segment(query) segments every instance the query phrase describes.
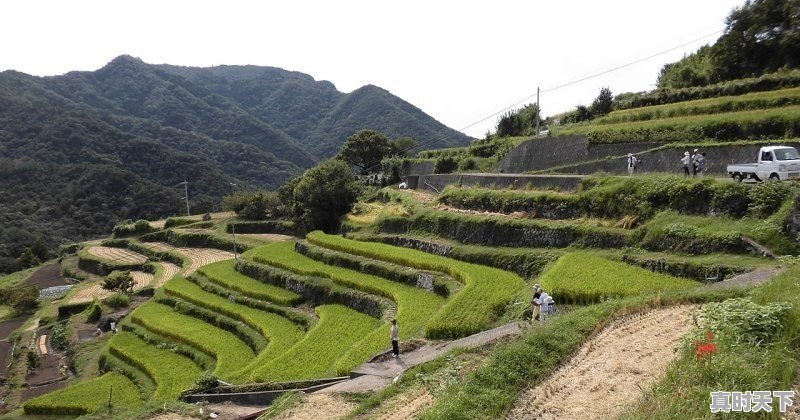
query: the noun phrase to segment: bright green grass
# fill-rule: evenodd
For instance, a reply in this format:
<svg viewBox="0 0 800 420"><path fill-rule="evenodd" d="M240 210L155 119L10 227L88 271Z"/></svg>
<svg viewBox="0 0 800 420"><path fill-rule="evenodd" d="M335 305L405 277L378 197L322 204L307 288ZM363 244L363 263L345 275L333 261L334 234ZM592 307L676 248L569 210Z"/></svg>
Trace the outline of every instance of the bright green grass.
<svg viewBox="0 0 800 420"><path fill-rule="evenodd" d="M404 337L418 336L427 322L439 311L445 301L442 297L419 288L336 266L331 266L309 258L294 251L294 241L286 241L265 246L252 251L246 255L258 262L274 266L305 276L329 278L336 283L342 285L389 298L397 303L398 309L396 317Z"/></svg>
<svg viewBox="0 0 800 420"><path fill-rule="evenodd" d="M162 401L176 400L182 392L192 386L195 380L202 372L200 368L189 359L167 350L150 345L128 332L120 332L112 337L109 341L110 352L125 361L144 370L156 383L156 390L152 398L153 400Z"/></svg>
<svg viewBox="0 0 800 420"><path fill-rule="evenodd" d="M303 339L288 351L265 365L255 370L253 378L261 382L280 381L328 377L336 375L335 366L336 362L354 345L379 326L380 321L340 305L324 305L315 308L320 320ZM385 339L388 342L388 333Z"/></svg>
<svg viewBox="0 0 800 420"><path fill-rule="evenodd" d="M624 122L648 120L693 115L710 114L755 109L762 109L800 104L800 88L790 88L772 91L758 92L737 96L729 96L689 101L661 105L614 111L606 116L593 120L592 124L606 124Z"/></svg>
<svg viewBox="0 0 800 420"><path fill-rule="evenodd" d="M25 414L58 415L72 415L77 416L95 412L107 406L109 397L109 391L112 391L112 407L133 407L141 404L142 400L137 387L126 377L119 373L111 372L100 377L73 385L64 389L55 391L33 399L23 405Z"/></svg>
<svg viewBox="0 0 800 420"><path fill-rule="evenodd" d="M650 120L597 125L578 125L559 129L557 135L592 135L591 141L600 143L640 141L643 135L651 136L655 133L664 133L658 140L665 141L676 141L685 140L689 134L706 131L706 127L731 126L739 127L740 131L752 134L756 132L762 132L766 127L779 128L777 132L767 134L785 136L785 128L796 125L800 119L800 106L795 105L780 108L744 111L705 115L696 115ZM718 134L700 136L729 140L742 138L757 137L756 135L735 138L723 130L711 130Z"/></svg>
<svg viewBox="0 0 800 420"><path fill-rule="evenodd" d="M722 216L716 217L692 216L669 211L658 213L646 226L646 241L669 232L680 232L682 236L693 237L717 238L721 240L742 235L750 237L775 252L781 254L795 254L798 246L786 235L782 231L781 215L777 213L768 219L756 219L748 218L736 219Z"/></svg>
<svg viewBox="0 0 800 420"><path fill-rule="evenodd" d="M306 237L309 241L319 246L420 269L445 272L466 285L464 289L451 298L429 323L426 328L426 336L433 338L446 337L460 337L470 335L489 328L506 303L525 286L523 280L516 274L493 268L459 261L418 251L377 243L358 242L333 235L327 235L321 232L312 232Z"/></svg>
<svg viewBox="0 0 800 420"><path fill-rule="evenodd" d="M622 297L662 291L674 291L696 287L700 283L693 281L670 276L631 266L624 263L613 261L584 252L574 252L563 256L545 273L538 279L545 291L553 297L556 302L585 303L597 302L610 297Z"/></svg>
<svg viewBox="0 0 800 420"><path fill-rule="evenodd" d="M272 302L279 305L290 306L296 304L301 298L299 295L286 289L264 283L243 275L235 270L234 265L234 261L228 260L208 265L200 268L198 272L213 282L227 288L240 292L246 296L261 300Z"/></svg>
<svg viewBox="0 0 800 420"><path fill-rule="evenodd" d="M288 319L275 313L260 310L235 303L219 296L205 291L195 284L183 278L177 277L165 285L165 292L169 295L174 295L197 305L214 311L243 322L263 335L269 343L265 350L259 353L254 360L247 365L240 368L235 376L244 380L249 379L249 375L255 367L262 365L288 350L303 337L305 333L299 326Z"/></svg>
<svg viewBox="0 0 800 420"><path fill-rule="evenodd" d="M214 374L224 379L229 380L234 377L236 372L252 361L255 356L252 350L233 334L194 318L177 313L170 307L150 302L142 305L131 314L133 322L156 333L197 348L215 356L217 362Z"/></svg>

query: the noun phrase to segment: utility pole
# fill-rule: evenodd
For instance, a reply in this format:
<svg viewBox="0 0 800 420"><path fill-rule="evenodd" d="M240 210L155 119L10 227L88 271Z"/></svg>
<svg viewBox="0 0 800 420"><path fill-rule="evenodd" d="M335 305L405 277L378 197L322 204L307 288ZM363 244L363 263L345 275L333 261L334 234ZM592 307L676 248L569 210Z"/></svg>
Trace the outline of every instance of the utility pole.
<svg viewBox="0 0 800 420"><path fill-rule="evenodd" d="M187 217L190 216L189 202L188 193L188 183L184 177L184 182L177 184L179 185L183 185L185 190L185 199L186 205Z"/></svg>
<svg viewBox="0 0 800 420"><path fill-rule="evenodd" d="M232 233L233 241L233 247L234 257L236 261L238 259L237 252L236 240L235 231L235 222L230 223ZM231 187L232 185L233 193L235 194L236 183L230 183Z"/></svg>
<svg viewBox="0 0 800 420"><path fill-rule="evenodd" d="M536 104L537 108L536 109L537 113L535 117L536 117L536 137L539 137L540 132L540 128L539 123L541 113L540 110L540 102L539 97L540 89L537 85L537 99Z"/></svg>

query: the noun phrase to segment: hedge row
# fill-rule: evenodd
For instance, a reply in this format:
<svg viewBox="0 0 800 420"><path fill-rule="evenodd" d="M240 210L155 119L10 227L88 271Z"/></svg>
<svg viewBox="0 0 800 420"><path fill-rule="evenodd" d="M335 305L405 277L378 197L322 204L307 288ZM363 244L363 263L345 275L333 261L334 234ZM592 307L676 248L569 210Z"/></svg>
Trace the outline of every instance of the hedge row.
<svg viewBox="0 0 800 420"><path fill-rule="evenodd" d="M312 232L307 237L308 241L317 245L340 251L408 266L419 269L443 272L448 274L465 285L464 289L449 300L426 327L426 336L430 338L461 337L476 333L488 328L505 305L524 285L522 279L514 274L493 268L458 261L414 250L405 249L383 244L359 242L332 235L327 235L321 232Z"/></svg>
<svg viewBox="0 0 800 420"><path fill-rule="evenodd" d="M301 295L305 301L314 306L325 304L339 304L376 318L382 317L384 310L384 304L374 296L348 288L337 285L327 278L317 278L300 276L282 269L248 260L248 253L237 262L236 270L243 274L263 282L285 288Z"/></svg>
<svg viewBox="0 0 800 420"><path fill-rule="evenodd" d="M562 135L585 135L590 143L619 143L648 141L653 142L697 142L712 139L720 141L730 141L748 139L778 139L791 138L800 135L800 106L795 105L781 108L733 112L720 114L689 116L652 120L599 125L586 125L563 128L557 134Z"/></svg>
<svg viewBox="0 0 800 420"><path fill-rule="evenodd" d="M301 226L295 222L278 220L268 220L266 221L232 222L227 224L226 232L231 234L235 230L236 233L247 234L280 234L294 236L299 236L303 234Z"/></svg>
<svg viewBox="0 0 800 420"><path fill-rule="evenodd" d="M751 186L738 183L722 182L709 178L688 179L671 175L666 176L634 177L627 178L617 177L587 178L582 182L581 191L575 194L472 188L447 187L439 199L443 204L464 209L505 213L524 212L531 217L550 219L569 219L581 217L618 218L630 215L647 218L662 210L670 209L687 214L701 214L726 215L739 218L749 214L756 217L766 217L777 211L780 206L795 190L789 183L763 183Z"/></svg>
<svg viewBox="0 0 800 420"><path fill-rule="evenodd" d="M592 227L560 222L515 219L504 217L494 217L455 213L446 211L428 210L416 214L410 217L387 217L376 222L380 232L405 234L416 231L423 232L469 244L492 246L523 247L566 247L572 245L585 247L620 248L631 244L630 231L619 229Z"/></svg>
<svg viewBox="0 0 800 420"><path fill-rule="evenodd" d="M258 262L270 265L290 271L300 275L327 278L338 284L372 294L388 298L397 303L397 311L396 318L405 338L415 336L421 333L424 326L440 309L445 302L444 298L415 287L340 267L327 265L321 262L313 260L294 251L294 243L290 241L285 241L264 246L252 251L249 256Z"/></svg>
<svg viewBox="0 0 800 420"><path fill-rule="evenodd" d="M136 222L128 223L122 223L114 226L112 233L112 238L118 238L130 236L138 236L158 230L152 227L148 221L144 220L137 220Z"/></svg>
<svg viewBox="0 0 800 420"><path fill-rule="evenodd" d="M731 96L662 105L617 111L612 112L606 116L593 120L593 124L597 125L658 119L694 115L734 112L746 110L773 108L800 104L800 88L793 88L774 91L752 93L739 96Z"/></svg>
<svg viewBox="0 0 800 420"><path fill-rule="evenodd" d="M290 306L297 304L302 300L301 296L293 292L283 288L261 282L243 275L235 270L234 261L228 260L208 265L200 268L198 272L209 280L222 286L236 291L253 298L272 302L279 305Z"/></svg>
<svg viewBox="0 0 800 420"><path fill-rule="evenodd" d="M123 331L113 336L109 341L109 351L117 357L143 370L148 376L154 380L157 386L152 399L158 401L169 401L176 400L183 391L191 387L196 379L202 372L200 368L189 359L167 350L152 346L141 340L131 333Z"/></svg>
<svg viewBox="0 0 800 420"><path fill-rule="evenodd" d="M130 380L120 373L112 372L97 378L76 384L61 390L58 390L30 400L23 404L24 414L78 416L96 412L106 408L109 400L109 394L113 387L112 406L117 407L134 407L142 404L141 396L136 386Z"/></svg>
<svg viewBox="0 0 800 420"><path fill-rule="evenodd" d="M332 265L356 271L417 287L421 287L433 292L445 298L449 296L449 290L439 277L431 274L428 275L433 278L429 289L428 285L420 284L420 271L390 263L379 261L318 247L303 241L295 243L295 251L307 257L328 265Z"/></svg>
<svg viewBox="0 0 800 420"><path fill-rule="evenodd" d="M237 371L252 361L255 356L252 350L234 335L224 330L212 326L195 318L177 313L170 307L154 303L146 303L137 308L130 316L133 322L147 329L175 340L190 345L215 356L217 363L214 374L224 379L229 379L234 376Z"/></svg>
<svg viewBox="0 0 800 420"><path fill-rule="evenodd" d="M662 274L656 273L620 262L613 261L586 253L577 252L567 254L560 258L553 267L538 279L542 286L554 299L558 303L577 303L581 304L596 303L609 298L622 297L650 293L690 289L699 285L699 283Z"/></svg>
<svg viewBox="0 0 800 420"><path fill-rule="evenodd" d="M215 236L210 233L186 232L179 232L171 229L167 229L142 236L138 239L144 242L165 242L177 247L213 248L233 252L234 248L234 243L231 239ZM236 247L237 252L241 252L250 248L247 245L237 242Z"/></svg>
<svg viewBox="0 0 800 420"><path fill-rule="evenodd" d="M265 350L259 353L249 366L242 366L238 376L242 380L248 379L253 368L273 359L286 351L302 338L305 332L291 321L277 314L262 311L234 303L222 297L206 292L196 285L183 278L176 278L166 284L165 291L168 295L174 295L193 303L242 322L261 333L269 342Z"/></svg>
<svg viewBox="0 0 800 420"><path fill-rule="evenodd" d="M336 373L334 367L337 361L345 352L379 326L380 322L373 318L343 306L339 305L323 305L315 308L320 320L315 327L311 329L304 338L289 350L253 372L253 378L261 382L294 380L329 377L333 377ZM388 333L384 339L388 343Z"/></svg>
<svg viewBox="0 0 800 420"><path fill-rule="evenodd" d="M164 228L166 229L183 226L189 225L199 222L195 219L184 218L180 217L170 217L165 220Z"/></svg>
<svg viewBox="0 0 800 420"><path fill-rule="evenodd" d="M800 71L796 70L790 72L772 73L755 78L739 79L706 86L677 89L660 89L645 95L638 95L630 99L615 103L615 109L624 109L658 105L715 97L741 95L753 92L760 92L800 86Z"/></svg>

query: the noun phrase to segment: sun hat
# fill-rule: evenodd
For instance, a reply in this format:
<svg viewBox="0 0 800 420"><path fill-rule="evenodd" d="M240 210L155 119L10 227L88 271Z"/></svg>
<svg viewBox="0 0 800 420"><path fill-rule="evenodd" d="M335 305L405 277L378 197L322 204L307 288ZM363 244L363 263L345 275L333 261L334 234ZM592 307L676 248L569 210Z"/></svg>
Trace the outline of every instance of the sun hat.
<svg viewBox="0 0 800 420"><path fill-rule="evenodd" d="M626 156L631 157L632 155L632 153L628 153L628 155Z"/></svg>
<svg viewBox="0 0 800 420"><path fill-rule="evenodd" d="M685 155L689 155L690 154L687 150L684 154Z"/></svg>

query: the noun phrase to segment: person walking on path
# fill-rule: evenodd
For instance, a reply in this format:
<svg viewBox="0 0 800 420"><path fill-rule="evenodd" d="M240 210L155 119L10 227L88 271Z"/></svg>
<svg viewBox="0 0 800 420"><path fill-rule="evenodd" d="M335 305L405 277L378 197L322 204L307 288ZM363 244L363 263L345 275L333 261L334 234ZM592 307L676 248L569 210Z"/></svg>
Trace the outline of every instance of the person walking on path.
<svg viewBox="0 0 800 420"><path fill-rule="evenodd" d="M689 167L691 163L691 159L690 155L688 151L685 151L683 159L682 157L681 162L683 165L684 173L685 177L689 177L690 176L690 172Z"/></svg>
<svg viewBox="0 0 800 420"><path fill-rule="evenodd" d="M395 358L399 355L399 329L396 319L391 320L392 325L390 331L390 338L392 345L392 357Z"/></svg>

